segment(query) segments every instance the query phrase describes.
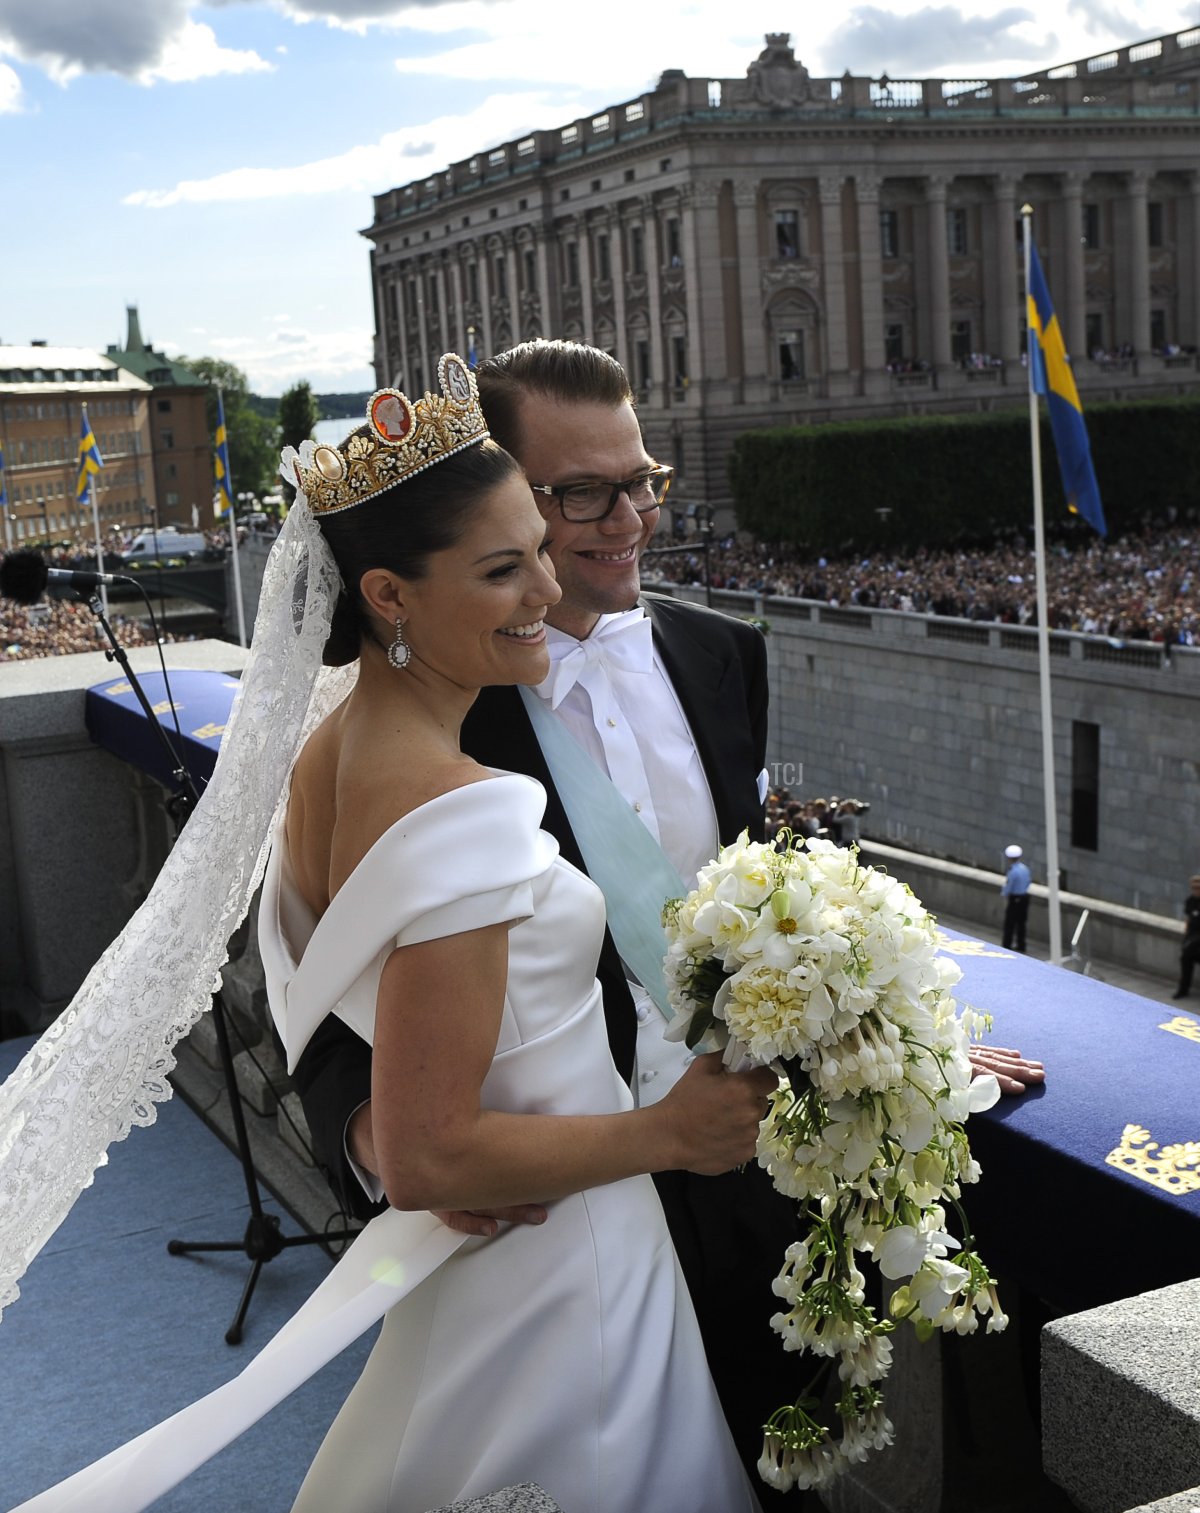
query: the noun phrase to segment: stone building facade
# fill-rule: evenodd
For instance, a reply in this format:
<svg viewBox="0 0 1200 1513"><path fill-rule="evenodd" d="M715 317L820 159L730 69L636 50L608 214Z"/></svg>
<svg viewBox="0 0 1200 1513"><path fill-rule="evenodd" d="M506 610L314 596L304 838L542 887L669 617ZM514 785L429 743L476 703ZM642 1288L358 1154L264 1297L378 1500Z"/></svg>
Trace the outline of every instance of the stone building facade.
<svg viewBox="0 0 1200 1513"><path fill-rule="evenodd" d="M142 337L137 306L128 306L125 345L109 344L107 357L149 383L155 391L150 401L151 441L158 517L141 522L147 525L172 525L187 530L210 527L213 521L214 472L213 455L206 414L207 386L185 366L165 356Z"/></svg>
<svg viewBox="0 0 1200 1513"><path fill-rule="evenodd" d="M1200 384L1200 27L1016 79L956 81L810 77L783 34L772 35L743 78L711 80L668 69L652 92L585 118L480 152L444 172L376 196L370 239L378 382L426 388L443 349L488 353L534 335L583 339L614 352L631 372L651 450L678 469L672 501L719 508L729 502L725 460L734 436L749 427L926 412L980 410L1025 400L1020 206L1032 204L1034 233L1085 400L1183 392Z"/></svg>
<svg viewBox="0 0 1200 1513"><path fill-rule="evenodd" d="M101 527L132 526L151 516L156 506L154 473L151 458L150 407L151 385L93 350L35 344L25 347L0 345L0 444L4 449L6 504L2 543L5 547L49 540L94 539L91 505L81 511L76 501L81 411L84 404L105 465L98 476L97 503Z"/></svg>

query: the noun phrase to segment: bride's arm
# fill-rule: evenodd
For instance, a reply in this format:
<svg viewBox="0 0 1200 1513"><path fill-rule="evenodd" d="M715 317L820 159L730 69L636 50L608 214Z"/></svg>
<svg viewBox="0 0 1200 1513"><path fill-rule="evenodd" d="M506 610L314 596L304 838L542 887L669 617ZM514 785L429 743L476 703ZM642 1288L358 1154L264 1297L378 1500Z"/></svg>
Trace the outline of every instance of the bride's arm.
<svg viewBox="0 0 1200 1513"><path fill-rule="evenodd" d="M372 1116L379 1171L391 1204L399 1209L475 1209L549 1200L636 1174L682 1168L713 1175L753 1158L758 1123L776 1078L766 1070L733 1077L722 1072L718 1057L699 1057L666 1099L646 1109L607 1115L524 1115L485 1110L479 1096L495 1051L503 1007L508 962L507 925L498 925L394 950L385 965L378 993L372 1079Z"/></svg>

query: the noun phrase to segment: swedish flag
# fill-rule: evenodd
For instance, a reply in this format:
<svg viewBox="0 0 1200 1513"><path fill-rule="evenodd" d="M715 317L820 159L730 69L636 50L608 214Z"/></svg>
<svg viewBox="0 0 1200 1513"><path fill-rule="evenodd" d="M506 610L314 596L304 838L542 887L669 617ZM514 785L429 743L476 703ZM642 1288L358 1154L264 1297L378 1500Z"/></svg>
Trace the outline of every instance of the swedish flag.
<svg viewBox="0 0 1200 1513"><path fill-rule="evenodd" d="M218 421L215 442L215 479L216 487L215 514L217 518L222 518L232 512L231 478L226 427L223 405L223 396L218 389Z"/></svg>
<svg viewBox="0 0 1200 1513"><path fill-rule="evenodd" d="M1046 396L1064 490L1069 509L1083 518L1103 536L1108 532L1091 456L1089 441L1074 377L1067 356L1062 333L1049 295L1035 245L1030 245L1030 281L1027 293L1027 319L1030 338L1029 355L1034 391Z"/></svg>
<svg viewBox="0 0 1200 1513"><path fill-rule="evenodd" d="M81 429L78 447L78 469L76 491L76 501L81 506L87 504L91 487L91 480L104 465L100 451L89 421L85 404L81 410Z"/></svg>

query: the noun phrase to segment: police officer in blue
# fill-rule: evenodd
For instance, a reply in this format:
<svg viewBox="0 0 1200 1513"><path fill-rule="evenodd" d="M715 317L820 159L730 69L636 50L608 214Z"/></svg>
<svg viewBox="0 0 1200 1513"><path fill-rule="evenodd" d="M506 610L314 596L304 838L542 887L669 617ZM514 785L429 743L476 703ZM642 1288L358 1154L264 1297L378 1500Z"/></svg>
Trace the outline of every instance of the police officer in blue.
<svg viewBox="0 0 1200 1513"><path fill-rule="evenodd" d="M1006 900L1002 945L1006 949L1014 949L1022 954L1026 951L1026 929L1031 881L1031 872L1022 859L1023 851L1019 845L1013 844L1005 848L1006 876L1000 892Z"/></svg>

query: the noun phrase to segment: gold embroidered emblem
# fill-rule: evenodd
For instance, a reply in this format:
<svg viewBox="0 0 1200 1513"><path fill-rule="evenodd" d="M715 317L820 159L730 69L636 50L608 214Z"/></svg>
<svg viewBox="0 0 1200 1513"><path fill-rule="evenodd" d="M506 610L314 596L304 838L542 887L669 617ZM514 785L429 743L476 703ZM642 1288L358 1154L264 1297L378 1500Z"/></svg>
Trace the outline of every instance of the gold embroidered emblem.
<svg viewBox="0 0 1200 1513"><path fill-rule="evenodd" d="M962 957L988 957L1001 958L1012 954L978 940L952 940L939 932L937 947L948 955Z"/></svg>
<svg viewBox="0 0 1200 1513"><path fill-rule="evenodd" d="M1146 1182L1162 1191L1174 1194L1185 1194L1200 1191L1200 1141L1187 1141L1161 1147L1151 1139L1149 1130L1135 1124L1128 1124L1124 1128L1120 1145L1105 1156L1105 1162Z"/></svg>
<svg viewBox="0 0 1200 1513"><path fill-rule="evenodd" d="M222 724L210 722L193 730L191 733L194 738L205 740L214 738L223 734L226 727Z"/></svg>
<svg viewBox="0 0 1200 1513"><path fill-rule="evenodd" d="M1184 1015L1180 1015L1167 1022L1158 1026L1162 1030L1200 1044L1200 1022Z"/></svg>

